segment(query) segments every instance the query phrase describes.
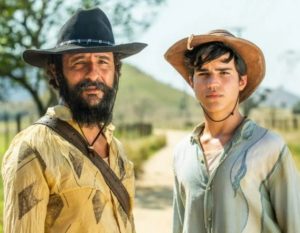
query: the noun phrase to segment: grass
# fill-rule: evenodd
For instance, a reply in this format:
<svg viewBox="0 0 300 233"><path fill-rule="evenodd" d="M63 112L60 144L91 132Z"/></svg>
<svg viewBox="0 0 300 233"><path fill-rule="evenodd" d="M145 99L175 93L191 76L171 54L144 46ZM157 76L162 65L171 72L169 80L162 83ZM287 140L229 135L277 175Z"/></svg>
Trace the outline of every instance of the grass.
<svg viewBox="0 0 300 233"><path fill-rule="evenodd" d="M145 160L146 160L155 152L166 145L166 139L165 135L151 135L149 136L140 138L132 140L125 139L121 139L128 157L134 163L135 171L136 176L138 177L142 171L142 165Z"/></svg>
<svg viewBox="0 0 300 233"><path fill-rule="evenodd" d="M0 214L1 212L0 219L0 233L4 232L3 231L3 213L2 215L3 211L3 194L4 196L3 189L2 177L1 175L0 184ZM0 133L0 161L2 165L2 158L4 153L6 149L6 148L4 141L5 141L4 139L4 135Z"/></svg>
<svg viewBox="0 0 300 233"><path fill-rule="evenodd" d="M296 130L298 131L283 132L279 132L283 137L286 141L291 152L295 161L297 167L300 172L300 145L299 141L300 135L300 130Z"/></svg>
<svg viewBox="0 0 300 233"><path fill-rule="evenodd" d="M299 171L300 169L300 146L298 142L298 144L290 143L289 142L289 146L291 153L292 153L295 160L296 165Z"/></svg>

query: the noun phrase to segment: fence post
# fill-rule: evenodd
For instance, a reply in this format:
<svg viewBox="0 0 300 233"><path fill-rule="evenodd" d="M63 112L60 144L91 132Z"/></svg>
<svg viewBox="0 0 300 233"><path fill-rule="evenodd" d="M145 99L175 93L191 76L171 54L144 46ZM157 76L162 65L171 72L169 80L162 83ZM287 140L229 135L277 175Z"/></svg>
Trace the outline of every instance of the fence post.
<svg viewBox="0 0 300 233"><path fill-rule="evenodd" d="M17 132L18 134L21 130L21 120L22 114L21 113L17 113L16 116L16 122L17 128L16 126Z"/></svg>
<svg viewBox="0 0 300 233"><path fill-rule="evenodd" d="M4 121L5 128L4 135L4 143L6 149L9 145L9 117L8 113L4 113L3 117Z"/></svg>

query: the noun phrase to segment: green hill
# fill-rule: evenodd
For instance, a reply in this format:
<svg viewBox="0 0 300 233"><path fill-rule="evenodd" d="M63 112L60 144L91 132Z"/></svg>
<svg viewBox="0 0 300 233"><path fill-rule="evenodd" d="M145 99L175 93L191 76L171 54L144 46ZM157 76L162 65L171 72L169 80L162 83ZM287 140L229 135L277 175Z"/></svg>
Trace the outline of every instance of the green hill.
<svg viewBox="0 0 300 233"><path fill-rule="evenodd" d="M114 116L114 120L117 124L125 122L127 123L139 121L152 123L156 126L163 127L182 127L186 125L195 124L201 120L202 114L199 106L193 97L182 91L176 89L158 81L134 67L124 63L122 70L122 75L120 81L118 94L115 106Z"/></svg>

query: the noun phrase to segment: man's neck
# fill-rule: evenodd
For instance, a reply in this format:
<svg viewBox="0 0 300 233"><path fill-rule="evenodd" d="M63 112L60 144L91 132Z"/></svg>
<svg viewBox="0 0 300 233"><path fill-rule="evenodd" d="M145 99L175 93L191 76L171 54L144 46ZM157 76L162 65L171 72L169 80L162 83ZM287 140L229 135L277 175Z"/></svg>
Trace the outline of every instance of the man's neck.
<svg viewBox="0 0 300 233"><path fill-rule="evenodd" d="M109 156L109 147L106 139L103 133L103 130L102 133L99 135L98 135L101 129L102 128L98 125L91 125L87 126L81 126L81 130L89 145L91 145L94 150L103 158L107 158L105 157Z"/></svg>
<svg viewBox="0 0 300 233"><path fill-rule="evenodd" d="M204 129L202 133L201 140L206 141L208 141L214 139L219 139L222 144L224 145L229 140L230 140L233 135L235 131L242 122L244 118L239 111L235 111L234 114L229 117L225 120L220 122L215 122L213 121L207 117L205 119L205 124Z"/></svg>
<svg viewBox="0 0 300 233"><path fill-rule="evenodd" d="M88 140L89 144L91 144L99 132L100 128L97 124L92 124L94 125L86 125L80 126L83 133L87 140Z"/></svg>

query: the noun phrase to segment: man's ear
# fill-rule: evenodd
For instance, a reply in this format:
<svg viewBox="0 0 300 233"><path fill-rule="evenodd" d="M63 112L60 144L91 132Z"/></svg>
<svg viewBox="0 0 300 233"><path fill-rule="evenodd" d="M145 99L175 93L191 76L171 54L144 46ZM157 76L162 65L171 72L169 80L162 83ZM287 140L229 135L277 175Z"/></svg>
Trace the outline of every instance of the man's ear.
<svg viewBox="0 0 300 233"><path fill-rule="evenodd" d="M59 83L57 77L58 79L57 75L56 68L54 64L52 63L50 64L48 64L47 71L47 76L48 74L53 81L54 81L57 86L58 87L59 87Z"/></svg>
<svg viewBox="0 0 300 233"><path fill-rule="evenodd" d="M47 74L52 77L54 77L52 78L56 77L56 69L54 64L52 63L50 64L48 64L47 70Z"/></svg>
<svg viewBox="0 0 300 233"><path fill-rule="evenodd" d="M243 89L246 87L247 83L247 75L244 75L240 77L239 82L239 91L245 90Z"/></svg>
<svg viewBox="0 0 300 233"><path fill-rule="evenodd" d="M189 85L193 87L194 83L193 80L193 76L189 75L188 79L189 81Z"/></svg>

